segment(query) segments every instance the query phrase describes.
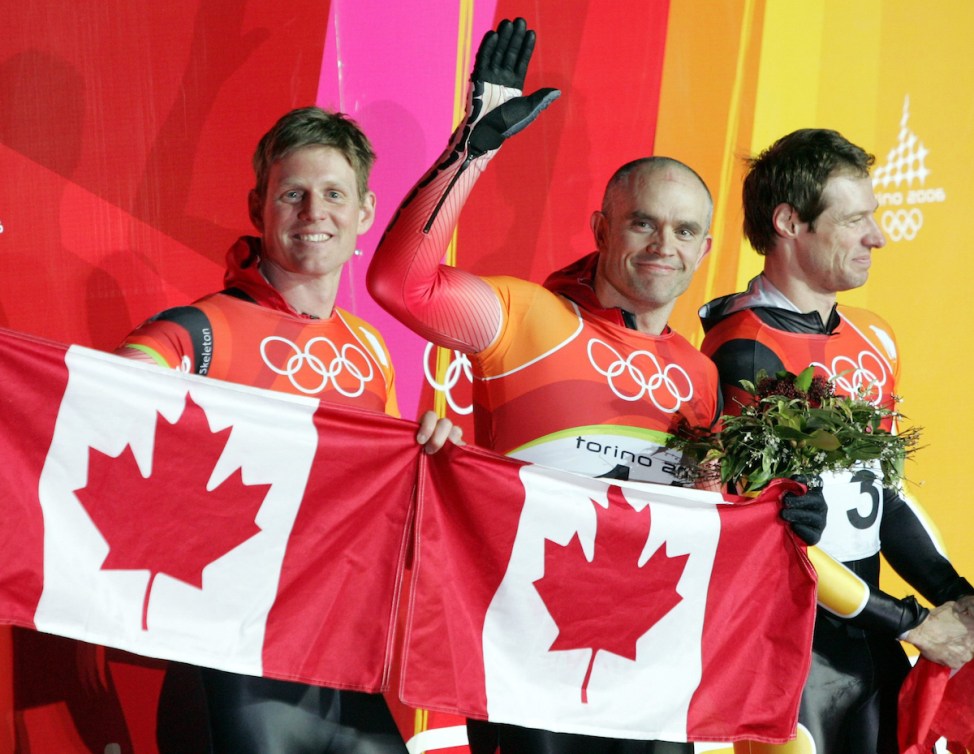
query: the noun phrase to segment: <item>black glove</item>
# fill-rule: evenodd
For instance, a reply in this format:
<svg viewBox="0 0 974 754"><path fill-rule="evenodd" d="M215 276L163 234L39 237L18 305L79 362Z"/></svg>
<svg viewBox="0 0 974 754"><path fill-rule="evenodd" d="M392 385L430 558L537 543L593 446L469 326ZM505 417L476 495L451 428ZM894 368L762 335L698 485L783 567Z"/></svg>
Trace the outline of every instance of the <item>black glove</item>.
<svg viewBox="0 0 974 754"><path fill-rule="evenodd" d="M782 498L783 507L780 513L781 518L790 524L793 532L809 546L817 544L821 537L826 524L828 508L821 487L821 479L815 478L796 478L796 480L805 485L808 490L803 494L785 493Z"/></svg>
<svg viewBox="0 0 974 754"><path fill-rule="evenodd" d="M536 33L532 30L527 30L525 18L518 18L512 22L506 19L500 22L496 31L492 30L486 33L476 54L472 80L496 84L509 88L522 90L526 76L527 70L536 43Z"/></svg>
<svg viewBox="0 0 974 754"><path fill-rule="evenodd" d="M514 22L504 19L495 30L486 33L477 52L471 80L473 87L473 99L469 122L474 124L468 143L469 153L476 157L499 147L505 139L519 132L534 120L543 109L560 96L561 92L553 88L542 89L526 97L520 96L508 100L490 110L480 119L483 109L491 104L485 102L486 84L519 90L523 89L527 68L534 50L536 36L534 30L528 30L524 18L517 18Z"/></svg>

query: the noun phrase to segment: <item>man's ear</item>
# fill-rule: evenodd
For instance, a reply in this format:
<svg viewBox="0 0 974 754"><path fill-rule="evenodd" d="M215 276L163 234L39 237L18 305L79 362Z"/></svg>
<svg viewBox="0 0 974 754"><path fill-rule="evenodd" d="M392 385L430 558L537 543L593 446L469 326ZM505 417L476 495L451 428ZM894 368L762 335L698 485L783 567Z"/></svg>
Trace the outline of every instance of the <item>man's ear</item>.
<svg viewBox="0 0 974 754"><path fill-rule="evenodd" d="M699 267L710 252L712 247L712 236L708 234L703 242L700 255L694 267L694 271L699 268Z"/></svg>
<svg viewBox="0 0 974 754"><path fill-rule="evenodd" d="M596 247L601 252L605 245L605 229L607 220L603 212L599 210L595 210L590 217L590 226L592 231Z"/></svg>
<svg viewBox="0 0 974 754"><path fill-rule="evenodd" d="M802 222L796 210L789 203L780 203L774 210L772 216L772 223L778 235L789 239L795 237Z"/></svg>
<svg viewBox="0 0 974 754"><path fill-rule="evenodd" d="M262 216L263 208L263 204L256 190L252 189L249 193L248 198L248 207L250 219L253 225L259 233L263 233L264 226Z"/></svg>
<svg viewBox="0 0 974 754"><path fill-rule="evenodd" d="M359 224L357 234L360 235L368 231L374 222L376 209L376 196L373 191L369 191L362 200L359 211Z"/></svg>

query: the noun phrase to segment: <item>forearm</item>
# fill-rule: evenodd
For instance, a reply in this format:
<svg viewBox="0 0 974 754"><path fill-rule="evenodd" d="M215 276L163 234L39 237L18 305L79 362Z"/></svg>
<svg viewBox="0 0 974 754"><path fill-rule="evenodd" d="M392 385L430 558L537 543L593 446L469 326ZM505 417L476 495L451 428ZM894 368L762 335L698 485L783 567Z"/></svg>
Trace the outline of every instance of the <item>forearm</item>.
<svg viewBox="0 0 974 754"><path fill-rule="evenodd" d="M818 602L824 609L854 626L894 637L900 637L923 622L929 612L912 597L896 598L869 584L848 568L817 547L809 547L808 554L818 574Z"/></svg>
<svg viewBox="0 0 974 754"><path fill-rule="evenodd" d="M974 593L974 589L968 581L959 575L942 550L931 525L917 503L908 501L891 489L884 492L884 511L881 531L882 551L888 562L899 575L935 606Z"/></svg>
<svg viewBox="0 0 974 754"><path fill-rule="evenodd" d="M192 307L178 307L160 313L128 334L116 348L115 354L126 358L170 368L182 368L186 371L195 371L197 361L195 352L193 339L187 326L197 321L199 313Z"/></svg>
<svg viewBox="0 0 974 754"><path fill-rule="evenodd" d="M471 353L483 350L496 336L500 322L500 306L491 288L480 278L468 272L440 263L455 229L460 211L476 179L489 157L484 156L461 171L463 163L459 161L445 167L440 163L422 180L404 202L381 241L368 271L367 284L372 297L394 316L419 335L439 345Z"/></svg>
<svg viewBox="0 0 974 754"><path fill-rule="evenodd" d="M459 214L476 180L502 143L532 122L561 93L553 89L542 89L527 97L521 94L535 43L535 32L528 29L524 18L501 21L496 31L487 32L478 48L469 93L466 119L454 134L448 149L408 196L381 241L366 279L370 292L378 302L417 333L442 346L473 353L484 350L498 335L502 322L501 304L491 287L479 277L440 263L456 227Z"/></svg>
<svg viewBox="0 0 974 754"><path fill-rule="evenodd" d="M477 179L497 150L488 151L476 156L470 152L471 120L492 104L481 100L509 96L502 87L488 85L479 99L471 103L471 116L455 133L447 150L405 199L383 237L368 272L367 282L370 293L383 307L421 336L440 345L468 352L482 351L496 336L501 320L500 305L492 289L476 275L441 263L457 225L460 213Z"/></svg>

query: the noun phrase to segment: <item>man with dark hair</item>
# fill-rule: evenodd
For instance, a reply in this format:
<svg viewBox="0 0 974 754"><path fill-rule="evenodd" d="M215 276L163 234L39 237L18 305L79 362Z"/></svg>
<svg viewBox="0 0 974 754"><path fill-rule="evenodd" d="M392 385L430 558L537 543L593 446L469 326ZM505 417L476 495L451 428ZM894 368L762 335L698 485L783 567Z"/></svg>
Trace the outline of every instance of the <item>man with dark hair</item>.
<svg viewBox="0 0 974 754"><path fill-rule="evenodd" d="M814 231L815 221L826 209L824 192L829 179L836 173L852 177L868 178L875 157L844 138L838 132L822 129L801 129L775 143L757 158L748 161L750 169L745 179L743 190L744 234L758 254L766 255L774 248L778 237L775 226L774 211L784 199Z"/></svg>
<svg viewBox="0 0 974 754"><path fill-rule="evenodd" d="M727 412L736 412L750 397L741 389L740 380L755 382L759 372L801 371L811 365L834 383L837 394L860 396L891 410L895 408L898 361L893 333L886 322L868 311L837 305L837 293L862 286L867 280L872 252L886 242L872 215L878 207L868 172L874 158L833 130L801 129L780 139L750 163L743 189L745 235L764 260L764 272L752 280L747 291L713 300L699 311L706 334L701 349L717 363ZM972 658L974 643L967 613L974 590L942 554L916 508L895 485L884 484L874 471L862 469L827 476L824 488L829 517L819 546L835 560L817 559L820 607L816 622L812 666L802 698L797 742L778 747L755 743L738 744L739 751L833 754L896 753L896 695L909 664L896 639L912 642L925 657L955 667ZM936 608L928 611L912 597L898 599L879 591L880 554Z"/></svg>
<svg viewBox="0 0 974 754"><path fill-rule="evenodd" d="M483 277L440 263L467 195L504 140L527 126L558 94L547 88L525 97L521 92L535 40L522 18L487 33L475 58L467 120L456 131L446 151L405 200L379 246L367 276L372 297L412 329L434 343L470 354L474 373L475 434L478 444L526 460L592 476L670 484L684 480L680 457L665 446L680 421L709 427L721 413L714 365L667 325L669 315L711 246L712 197L702 179L685 164L668 157L640 158L619 168L608 182L601 209L590 215L596 251L548 277L544 285L510 277ZM552 754L676 754L693 751L690 743L618 740L470 721L468 728L473 754L540 752Z"/></svg>
<svg viewBox="0 0 974 754"><path fill-rule="evenodd" d="M261 237L242 237L228 250L224 289L185 306L163 311L129 334L118 348L121 355L188 372L382 412L398 417L392 363L381 335L369 323L335 306L343 266L355 252L357 238L373 224L376 197L367 187L374 156L369 140L354 122L343 115L308 106L285 114L261 140L252 159L257 183L249 195L250 218ZM335 754L405 754L405 747L381 695L356 693L207 669L202 670L216 754L331 752ZM422 417L416 439L432 453L449 438L459 442L459 429L429 412Z"/></svg>

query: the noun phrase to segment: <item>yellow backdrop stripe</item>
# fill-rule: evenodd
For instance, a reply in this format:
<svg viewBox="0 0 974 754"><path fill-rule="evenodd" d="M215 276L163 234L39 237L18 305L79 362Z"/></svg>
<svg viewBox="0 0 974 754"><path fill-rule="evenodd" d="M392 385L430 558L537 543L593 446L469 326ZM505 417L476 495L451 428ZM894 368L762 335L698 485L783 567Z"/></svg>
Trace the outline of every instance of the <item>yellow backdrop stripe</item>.
<svg viewBox="0 0 974 754"><path fill-rule="evenodd" d="M473 18L473 0L460 0L455 77L455 90L452 128L456 129L464 118L466 98L466 90L469 72ZM447 371L451 362L452 351L437 346L435 373L438 384L445 384ZM445 263L455 267L457 256L457 242L458 224L453 233L446 252ZM435 390L433 410L441 417L446 416L447 410L445 391Z"/></svg>

